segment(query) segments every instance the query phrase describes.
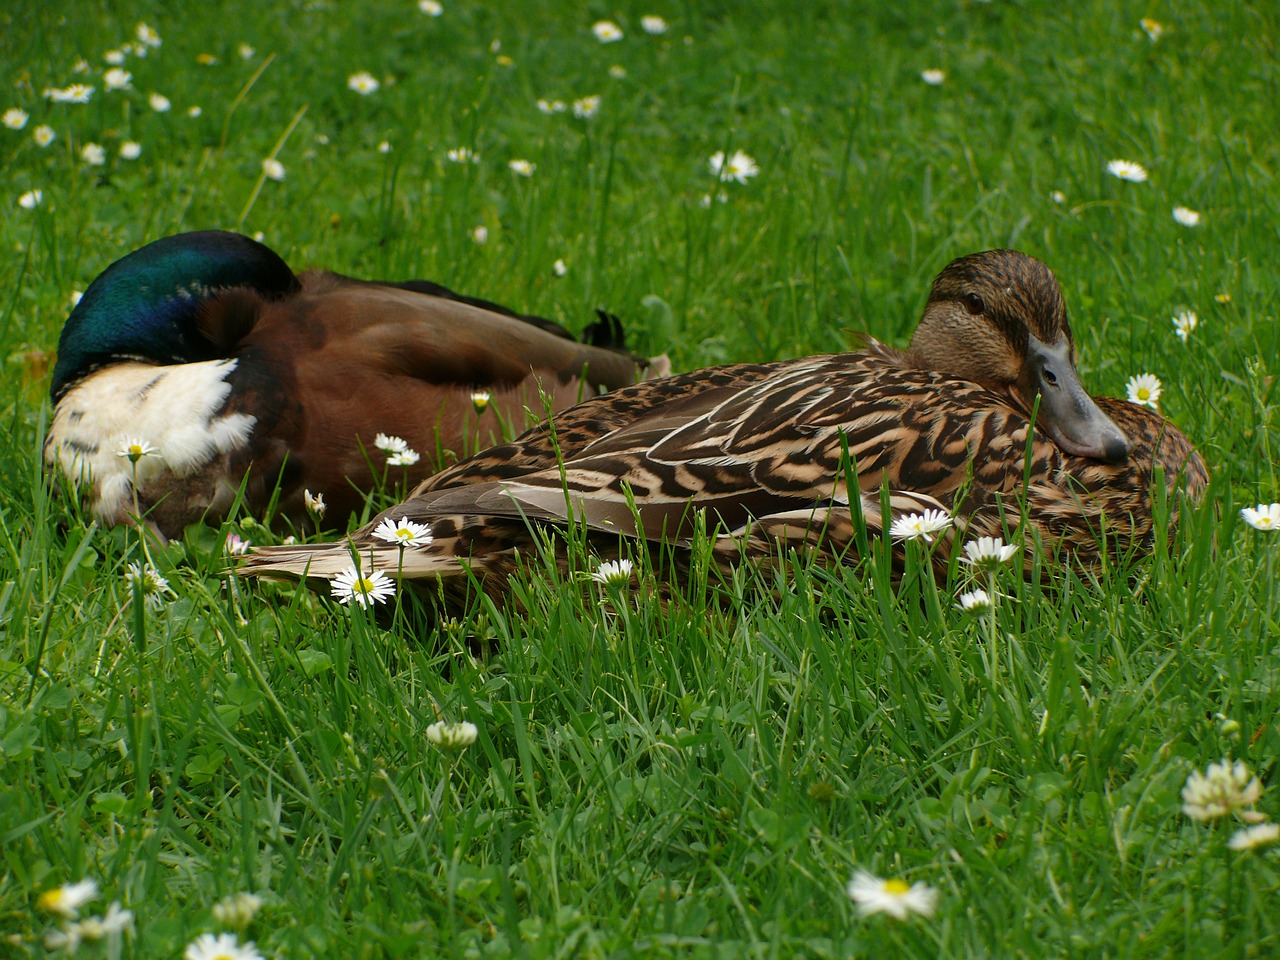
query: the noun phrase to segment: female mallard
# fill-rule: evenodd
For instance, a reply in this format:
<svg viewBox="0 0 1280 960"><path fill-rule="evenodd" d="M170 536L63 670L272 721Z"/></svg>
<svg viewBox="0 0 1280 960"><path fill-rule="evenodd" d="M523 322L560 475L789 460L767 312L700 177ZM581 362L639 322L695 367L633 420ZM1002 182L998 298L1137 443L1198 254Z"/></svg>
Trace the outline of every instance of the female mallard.
<svg viewBox="0 0 1280 960"><path fill-rule="evenodd" d="M722 561L766 555L778 545L805 545L833 560L855 542L857 509L873 535L887 531L892 518L882 516L880 490L887 485L894 514L944 508L973 535L1005 536L1018 526L1025 488L1028 539L1048 551L1067 549L1086 565L1098 562L1103 550L1145 545L1153 528L1149 487L1159 466L1171 490L1179 484L1197 496L1208 482L1204 463L1177 429L1153 411L1115 399L1091 400L1077 379L1072 338L1057 280L1044 264L1017 252L998 249L957 259L938 275L911 346L903 352L872 340L861 352L770 363L716 367L627 388L577 405L519 438L459 463L423 484L407 499L340 544L262 549L241 567L251 575L332 579L351 566L353 547L366 574L375 569L406 578L443 578L447 595L478 574L490 593L500 594L521 550L528 557L535 543L531 527L584 522L602 556L619 556L628 537L689 543L697 510L704 510ZM383 518L429 523L433 538L427 546L404 551L373 535ZM854 460L860 497L851 510L842 450ZM944 534L934 556L946 560L952 534Z"/></svg>
<svg viewBox="0 0 1280 960"><path fill-rule="evenodd" d="M90 285L62 331L51 391L55 406L44 458L89 492L93 513L108 524L126 522L134 512L133 484L146 520L170 537L207 514L215 520L226 514L242 484L249 511L261 514L279 489L278 510L298 521L305 514L304 491L323 495L336 522L360 506L386 465L374 442L379 432L400 437L422 457L405 475L413 484L460 457L502 439L502 424L526 427L526 410L561 409L590 394L634 383L641 371L636 357L609 344L578 343L560 326L422 281L373 284L320 270L296 275L273 250L237 233L206 231L161 238L112 264ZM590 330L598 341L621 340L616 320L604 314ZM147 442L156 452L133 462L117 453L131 438ZM488 391L488 406L472 402L475 391Z"/></svg>

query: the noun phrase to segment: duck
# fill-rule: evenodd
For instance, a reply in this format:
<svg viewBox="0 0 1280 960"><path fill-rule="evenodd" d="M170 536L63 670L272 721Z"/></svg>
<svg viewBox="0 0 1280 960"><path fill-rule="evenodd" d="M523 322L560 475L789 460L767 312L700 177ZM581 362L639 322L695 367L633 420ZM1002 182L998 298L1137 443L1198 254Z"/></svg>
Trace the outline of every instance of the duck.
<svg viewBox="0 0 1280 960"><path fill-rule="evenodd" d="M1156 411L1120 399L1091 397L1080 381L1074 341L1058 280L1045 264L1016 250L990 250L954 259L936 277L909 346L900 350L867 336L855 352L772 362L722 365L634 385L575 405L515 439L451 466L341 543L264 547L238 565L245 576L364 584L381 572L461 604L473 583L498 600L523 557L536 556L549 528L585 527L589 546L605 563L632 555L641 541L672 544L678 561L702 538L710 539L710 555L724 567L776 557L779 550L802 549L824 563L851 563L864 536L888 538L894 551L905 550L905 540L894 541L895 521L944 520L927 549L940 575L964 538L997 537L1020 542L1027 577L1037 568L1036 556L1095 570L1109 559L1150 548L1156 530L1151 488L1158 481L1197 500L1209 482L1205 463L1182 432ZM411 550L384 539L387 522L428 527ZM1177 498L1170 498L1169 523L1176 523Z"/></svg>
<svg viewBox="0 0 1280 960"><path fill-rule="evenodd" d="M632 384L651 370L647 361L626 350L618 318L601 311L580 342L559 324L425 281L364 281L320 269L296 273L265 244L233 231L206 230L159 238L112 263L86 289L61 331L50 391L53 410L44 448L46 465L65 476L99 522L114 526L141 518L159 537L172 538L197 521L220 522L241 502L251 517L274 511L298 527L328 510L327 522L346 530L346 518L363 508L368 494L388 479L406 491L453 462L523 430L548 409L560 410L596 393Z"/></svg>

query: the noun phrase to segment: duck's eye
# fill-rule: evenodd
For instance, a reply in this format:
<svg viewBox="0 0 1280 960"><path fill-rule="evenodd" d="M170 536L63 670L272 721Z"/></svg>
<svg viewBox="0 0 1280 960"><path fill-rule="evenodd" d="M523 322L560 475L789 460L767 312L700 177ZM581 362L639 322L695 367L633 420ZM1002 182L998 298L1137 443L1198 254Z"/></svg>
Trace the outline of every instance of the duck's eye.
<svg viewBox="0 0 1280 960"><path fill-rule="evenodd" d="M963 295L962 300L969 314L974 315L978 315L985 312L985 304L981 296L972 292L970 292Z"/></svg>

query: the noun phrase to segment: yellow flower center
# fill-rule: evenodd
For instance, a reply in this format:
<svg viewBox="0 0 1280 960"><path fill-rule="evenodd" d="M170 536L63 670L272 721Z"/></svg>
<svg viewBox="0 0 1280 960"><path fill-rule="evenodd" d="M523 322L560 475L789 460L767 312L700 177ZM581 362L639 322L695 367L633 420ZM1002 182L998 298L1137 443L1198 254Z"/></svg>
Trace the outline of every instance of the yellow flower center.
<svg viewBox="0 0 1280 960"><path fill-rule="evenodd" d="M54 888L41 893L37 902L40 909L49 912L55 912L60 910L63 897L61 888Z"/></svg>
<svg viewBox="0 0 1280 960"><path fill-rule="evenodd" d="M352 590L366 596L370 594L375 588L373 581L366 577L361 577L353 583Z"/></svg>
<svg viewBox="0 0 1280 960"><path fill-rule="evenodd" d="M904 881L896 878L885 880L883 886L884 892L896 896L902 896L906 894L910 891L910 886Z"/></svg>

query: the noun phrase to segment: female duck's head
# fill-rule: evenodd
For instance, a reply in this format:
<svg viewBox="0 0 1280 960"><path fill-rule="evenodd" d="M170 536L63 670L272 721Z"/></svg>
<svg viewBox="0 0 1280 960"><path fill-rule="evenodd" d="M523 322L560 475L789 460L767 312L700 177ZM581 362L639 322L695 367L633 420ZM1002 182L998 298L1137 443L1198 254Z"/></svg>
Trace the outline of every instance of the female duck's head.
<svg viewBox="0 0 1280 960"><path fill-rule="evenodd" d="M1036 426L1067 453L1117 463L1129 454L1127 437L1084 390L1076 370L1074 345L1060 289L1053 273L1041 262L1016 251L994 250L963 257L950 263L935 280L925 310L908 352L913 364L980 383L993 389L1006 388L1017 394L1029 411L1040 396Z"/></svg>
<svg viewBox="0 0 1280 960"><path fill-rule="evenodd" d="M221 355L219 346L200 310L210 297L232 288L246 288L267 299L276 299L300 289L296 276L279 256L264 245L239 234L222 231L201 231L172 236L153 242L111 264L90 285L70 315L61 334L50 393L56 402L74 382L97 368L122 360L139 360L163 365L213 359Z"/></svg>

